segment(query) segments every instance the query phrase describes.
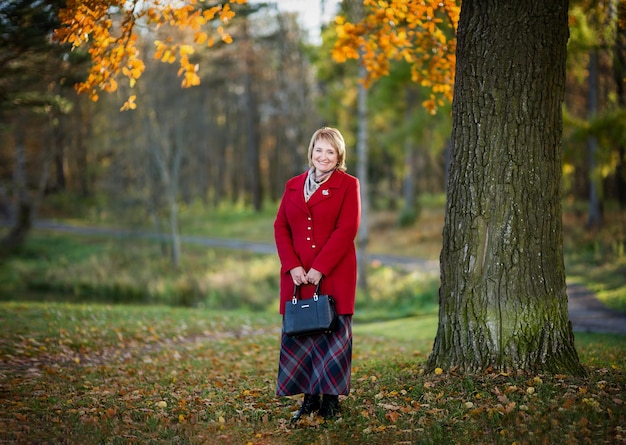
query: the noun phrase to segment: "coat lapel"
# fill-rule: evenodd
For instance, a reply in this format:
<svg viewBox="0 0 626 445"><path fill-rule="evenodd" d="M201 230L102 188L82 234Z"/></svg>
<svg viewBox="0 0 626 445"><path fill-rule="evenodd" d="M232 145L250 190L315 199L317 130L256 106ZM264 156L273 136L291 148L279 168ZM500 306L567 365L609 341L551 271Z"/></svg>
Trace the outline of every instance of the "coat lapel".
<svg viewBox="0 0 626 445"><path fill-rule="evenodd" d="M307 171L305 173L299 176L293 181L291 183L290 187L292 191L291 200L293 204L307 214L309 214L309 209L307 204L304 198L304 183L307 176Z"/></svg>
<svg viewBox="0 0 626 445"><path fill-rule="evenodd" d="M333 197L333 194L336 194L343 180L343 176L340 172L336 171L332 175L326 182L322 184L319 188L310 198L308 202L308 206L311 207L327 200ZM304 186L304 183L301 185Z"/></svg>

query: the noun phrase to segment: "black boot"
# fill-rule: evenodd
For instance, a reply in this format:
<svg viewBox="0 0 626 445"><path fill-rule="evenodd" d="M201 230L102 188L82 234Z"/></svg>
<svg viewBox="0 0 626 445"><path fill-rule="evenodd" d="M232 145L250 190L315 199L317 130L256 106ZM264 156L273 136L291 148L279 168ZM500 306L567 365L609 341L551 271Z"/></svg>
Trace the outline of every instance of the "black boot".
<svg viewBox="0 0 626 445"><path fill-rule="evenodd" d="M336 395L323 395L322 403L319 411L319 415L325 419L331 419L341 412L341 409L339 401L339 397Z"/></svg>
<svg viewBox="0 0 626 445"><path fill-rule="evenodd" d="M320 399L319 395L315 395L305 394L303 402L300 408L292 417L290 422L294 422L300 419L303 415L307 415L316 411L320 410Z"/></svg>

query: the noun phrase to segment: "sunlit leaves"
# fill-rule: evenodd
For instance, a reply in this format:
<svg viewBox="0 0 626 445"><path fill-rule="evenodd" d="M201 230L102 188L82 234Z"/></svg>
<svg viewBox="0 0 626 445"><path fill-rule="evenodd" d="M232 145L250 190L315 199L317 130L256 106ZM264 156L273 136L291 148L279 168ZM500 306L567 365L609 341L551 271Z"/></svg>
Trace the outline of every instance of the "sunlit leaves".
<svg viewBox="0 0 626 445"><path fill-rule="evenodd" d="M86 79L75 86L79 93L87 93L93 101L98 101L98 91L113 92L118 89L118 76L128 78L128 84L132 89L145 70L142 54L136 46L138 28L161 29L169 27L183 31L192 31L192 41L188 43L175 41L171 38L155 41L155 59L168 63L180 63L179 75L182 87L191 87L199 84L198 65L189 60L194 51L192 45L214 46L215 42L214 32L223 43L231 43L232 39L223 26L212 26L213 21L226 25L235 15L230 4L244 4L247 0L229 0L223 3L206 7L203 0L188 0L184 2L172 2L164 0L93 0L89 1L69 0L59 14L61 25L55 31L54 38L61 43L70 43L73 49L85 47L91 59L92 65ZM127 110L135 108L134 98L128 100L122 108Z"/></svg>
<svg viewBox="0 0 626 445"><path fill-rule="evenodd" d="M121 108L120 111L132 110L136 108L136 102L135 104L136 96L137 95L131 95L124 104Z"/></svg>
<svg viewBox="0 0 626 445"><path fill-rule="evenodd" d="M368 85L378 78L389 74L390 60L403 60L411 65L412 80L431 90L430 98L422 104L433 113L447 101L451 101L454 76L456 40L455 35L459 17L460 7L453 0L416 2L408 0L390 0L386 1L364 0L364 18L357 23L348 22L344 17L338 16L335 21L335 28L338 37L332 53L334 60L341 63L349 59L360 59L368 73L364 83Z"/></svg>

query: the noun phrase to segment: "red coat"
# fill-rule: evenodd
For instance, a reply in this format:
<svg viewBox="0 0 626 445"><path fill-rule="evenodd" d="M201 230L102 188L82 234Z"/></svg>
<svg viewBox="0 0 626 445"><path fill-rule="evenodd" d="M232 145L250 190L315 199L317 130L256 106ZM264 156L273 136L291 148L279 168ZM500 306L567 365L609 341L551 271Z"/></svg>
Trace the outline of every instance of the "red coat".
<svg viewBox="0 0 626 445"><path fill-rule="evenodd" d="M357 264L354 240L358 230L361 210L359 184L358 179L337 169L331 176L310 198L307 203L304 198L304 183L307 176L307 172L290 179L286 184L274 225L275 240L281 265L280 288L280 311L283 315L285 302L291 300L294 288L294 284L289 271L295 267L301 266L308 272L312 267L323 274L321 293L332 295L336 302L336 306L338 314L353 314L356 294ZM300 288L301 298L311 298L316 286L305 285Z"/></svg>

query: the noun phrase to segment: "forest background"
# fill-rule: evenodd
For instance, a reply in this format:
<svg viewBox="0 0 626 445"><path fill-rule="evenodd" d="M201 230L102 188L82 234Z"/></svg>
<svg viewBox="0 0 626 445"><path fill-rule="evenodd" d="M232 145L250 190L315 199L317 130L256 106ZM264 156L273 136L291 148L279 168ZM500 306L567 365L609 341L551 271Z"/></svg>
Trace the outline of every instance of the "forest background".
<svg viewBox="0 0 626 445"><path fill-rule="evenodd" d="M10 246L21 244L35 218L54 218L75 223L148 231L162 238L155 255L177 284L155 285L164 270L153 273L97 273L82 268L54 273L59 258L52 259L45 273L23 271L10 273L2 286L5 297L20 289L56 289L81 294L80 288L116 288L116 299L138 298L144 301L182 301L186 304L206 303L208 293L217 286L184 265L180 236L224 236L271 243L271 220L286 179L306 169L306 150L310 133L324 124L339 127L347 138L349 171L363 168L363 152L356 151L358 128L367 128L366 200L360 251L437 260L451 126L450 102L439 100L437 109L428 105L431 90L412 80L408 63L394 60L387 75L371 83L367 92L368 114L358 113L360 74L357 61L335 62L331 55L340 27L326 22L320 28L321 41L313 44L294 13L285 13L273 2L234 6L238 13L225 27L233 41L196 51L190 60L197 65L200 84L182 89L179 67L154 45L160 32L183 41L190 36L177 28L143 29L136 44L143 56L147 68L133 89L120 82L114 92L100 94L98 100L76 93L75 84L84 80L90 67L87 53L50 41L50 33L57 25L57 3L8 2L0 13L12 14L11 7L23 7L21 21L4 21L0 99L2 116L0 151L0 210L5 222L4 252L11 252ZM598 276L623 277L626 191L625 155L624 28L617 25L620 2L571 1L563 151L563 200L570 260L584 258L579 264L598 261ZM230 217L245 229L217 234L214 222ZM605 285L584 266L587 284L601 291ZM610 284L612 306L623 306L616 284ZM134 102L129 110L120 112L131 96ZM261 282L276 283L264 274ZM348 3L338 5L349 15ZM366 300L371 290L361 286ZM112 246L114 258L123 254ZM93 260L102 269L105 260ZM120 280L135 284L112 284Z"/></svg>
<svg viewBox="0 0 626 445"><path fill-rule="evenodd" d="M441 247L451 117L449 102L432 100L427 82L411 82L410 65L392 61L388 74L368 84L366 114L359 107L362 74L356 62L336 63L330 55L342 26L322 25L320 42L311 43L296 18L270 3L241 5L224 29L233 39L187 55L200 84L181 90L178 66L152 42L161 36L145 28L134 43L145 56L146 70L132 89L126 83L108 84L96 102L73 87L87 78L90 67L87 55L49 40L56 26L59 2L5 1L0 7L0 113L0 210L3 220L0 284L0 440L13 441L240 443L443 443L624 442L623 402L624 336L576 333L577 350L588 374L583 377L495 372L467 376L439 368L428 374L423 365L437 325L438 257ZM271 251L273 217L285 180L304 170L308 137L319 125L338 126L347 138L349 170L366 179L365 216L358 246L369 256L355 316L354 392L343 403L347 414L328 426L311 417L299 429L287 425L288 410L297 408L297 399L276 400L273 388L279 318L276 313L278 260ZM571 1L563 148L564 240L567 280L587 285L607 305L626 312L625 193L624 1ZM162 34L190 38L178 29L161 29ZM367 127L365 152L359 130ZM348 14L350 1L340 5Z"/></svg>

